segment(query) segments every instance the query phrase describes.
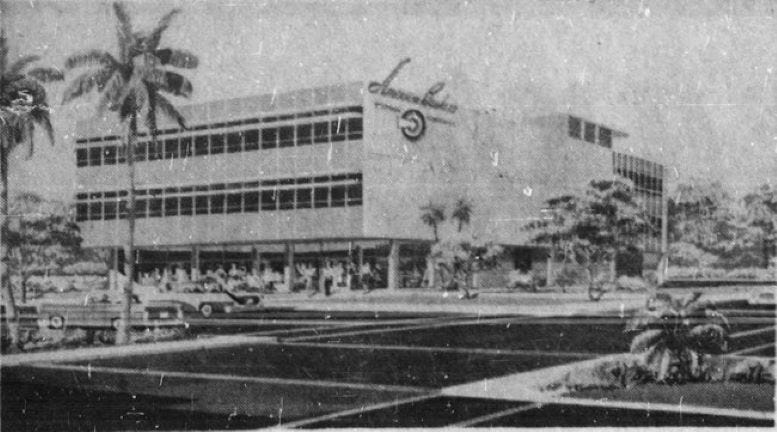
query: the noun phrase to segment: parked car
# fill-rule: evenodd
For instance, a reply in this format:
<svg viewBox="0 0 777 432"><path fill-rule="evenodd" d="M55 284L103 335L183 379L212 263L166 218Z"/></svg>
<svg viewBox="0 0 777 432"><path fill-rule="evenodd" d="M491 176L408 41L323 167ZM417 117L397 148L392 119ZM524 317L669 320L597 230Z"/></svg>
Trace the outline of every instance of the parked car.
<svg viewBox="0 0 777 432"><path fill-rule="evenodd" d="M751 305L764 305L775 306L775 292L777 289L777 287L774 286L763 288L754 293L749 297L748 302Z"/></svg>
<svg viewBox="0 0 777 432"><path fill-rule="evenodd" d="M124 305L119 302L112 301L106 296L99 300L92 297L81 303L64 303L50 302L40 303L37 307L39 323L53 329L77 328L94 329L118 329L120 318ZM130 321L133 328L176 327L185 325L183 318L183 312L180 306L174 303L142 304L136 298L131 307Z"/></svg>
<svg viewBox="0 0 777 432"><path fill-rule="evenodd" d="M190 312L198 311L203 317L208 318L217 312L222 313L230 313L240 308L249 307L258 307L261 302L261 296L254 294L237 294L225 289L215 281L205 279L200 281L175 284L171 284L167 287L145 286L135 287L134 292L144 303L153 304L160 302L172 302L180 304L185 311Z"/></svg>

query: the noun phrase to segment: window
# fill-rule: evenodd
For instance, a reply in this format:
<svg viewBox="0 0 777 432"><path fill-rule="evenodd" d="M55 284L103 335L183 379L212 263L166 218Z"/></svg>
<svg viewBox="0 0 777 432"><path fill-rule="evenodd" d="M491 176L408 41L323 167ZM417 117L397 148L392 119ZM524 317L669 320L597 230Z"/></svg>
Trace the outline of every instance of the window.
<svg viewBox="0 0 777 432"><path fill-rule="evenodd" d="M91 147L93 148L89 148L89 165L92 166L97 166L101 165L101 160L102 148L100 147Z"/></svg>
<svg viewBox="0 0 777 432"><path fill-rule="evenodd" d="M196 136L194 139L194 155L196 156L209 155L209 140L207 135L203 135L201 136Z"/></svg>
<svg viewBox="0 0 777 432"><path fill-rule="evenodd" d="M137 218L145 218L147 215L147 208L148 204L147 200L143 199L141 200L136 200L135 205L135 214Z"/></svg>
<svg viewBox="0 0 777 432"><path fill-rule="evenodd" d="M335 185L337 186L332 186L331 191L331 207L341 207L345 206L346 194L346 185Z"/></svg>
<svg viewBox="0 0 777 432"><path fill-rule="evenodd" d="M244 144L245 151L253 151L259 149L259 134L258 130L250 130L245 132L245 146Z"/></svg>
<svg viewBox="0 0 777 432"><path fill-rule="evenodd" d="M117 146L117 163L120 164L126 163L126 147L121 144Z"/></svg>
<svg viewBox="0 0 777 432"><path fill-rule="evenodd" d="M103 209L104 215L104 220L115 220L117 215L117 203L115 200L105 201Z"/></svg>
<svg viewBox="0 0 777 432"><path fill-rule="evenodd" d="M312 206L312 190L313 189L309 188L296 189L296 209L311 208Z"/></svg>
<svg viewBox="0 0 777 432"><path fill-rule="evenodd" d="M568 131L570 137L577 139L581 139L582 125L582 120L576 117L569 116L568 121Z"/></svg>
<svg viewBox="0 0 777 432"><path fill-rule="evenodd" d="M179 158L180 156L179 146L179 142L178 138L171 138L173 139L168 139L164 141L164 158L167 159Z"/></svg>
<svg viewBox="0 0 777 432"><path fill-rule="evenodd" d="M164 216L178 216L178 207L179 197L166 197L164 203Z"/></svg>
<svg viewBox="0 0 777 432"><path fill-rule="evenodd" d="M351 118L347 120L348 124L348 140L355 140L362 139L363 133L363 121L361 117L357 118Z"/></svg>
<svg viewBox="0 0 777 432"><path fill-rule="evenodd" d="M244 192L243 194L244 208L244 212L257 212L259 209L259 191L252 191L250 192Z"/></svg>
<svg viewBox="0 0 777 432"><path fill-rule="evenodd" d="M76 222L82 222L88 220L88 204L84 203L77 203L76 206Z"/></svg>
<svg viewBox="0 0 777 432"><path fill-rule="evenodd" d="M332 142L337 142L346 140L346 120L339 118L331 122L331 133L332 139L331 137Z"/></svg>
<svg viewBox="0 0 777 432"><path fill-rule="evenodd" d="M294 208L294 189L284 189L279 191L279 210L288 210Z"/></svg>
<svg viewBox="0 0 777 432"><path fill-rule="evenodd" d="M595 124L586 122L585 124L584 133L584 137L585 141L592 143L596 143L596 126Z"/></svg>
<svg viewBox="0 0 777 432"><path fill-rule="evenodd" d="M86 149L81 148L76 150L76 153L77 167L85 167L89 165L89 163L88 150Z"/></svg>
<svg viewBox="0 0 777 432"><path fill-rule="evenodd" d="M242 193L231 193L226 196L226 206L227 213L238 213L242 212Z"/></svg>
<svg viewBox="0 0 777 432"><path fill-rule="evenodd" d="M128 214L128 201L125 199L121 199L119 200L118 211L118 217L121 219L126 219Z"/></svg>
<svg viewBox="0 0 777 432"><path fill-rule="evenodd" d="M290 147L294 146L294 126L284 126L279 128L279 147Z"/></svg>
<svg viewBox="0 0 777 432"><path fill-rule="evenodd" d="M277 147L277 135L278 133L277 128L264 128L261 132L262 145L262 149L272 149Z"/></svg>
<svg viewBox="0 0 777 432"><path fill-rule="evenodd" d="M598 144L604 147L608 148L612 148L612 132L609 128L599 127L599 137Z"/></svg>
<svg viewBox="0 0 777 432"><path fill-rule="evenodd" d="M99 202L93 202L89 203L89 220L100 220L102 217L102 202L97 201Z"/></svg>
<svg viewBox="0 0 777 432"><path fill-rule="evenodd" d="M229 153L242 152L242 144L243 138L241 132L233 132L228 134L227 135L227 152Z"/></svg>
<svg viewBox="0 0 777 432"><path fill-rule="evenodd" d="M188 136L186 137L182 137L180 141L180 157L184 158L189 157L193 155L192 141L192 137Z"/></svg>
<svg viewBox="0 0 777 432"><path fill-rule="evenodd" d="M211 149L210 154L220 154L224 153L225 149L225 139L224 135L220 134L215 134L210 136L211 145Z"/></svg>
<svg viewBox="0 0 777 432"><path fill-rule="evenodd" d="M308 124L297 125L297 145L299 146L308 145L312 144L312 125Z"/></svg>
<svg viewBox="0 0 777 432"><path fill-rule="evenodd" d="M103 160L105 165L112 165L116 164L117 154L117 150L116 146L107 146L103 148Z"/></svg>
<svg viewBox="0 0 777 432"><path fill-rule="evenodd" d="M314 141L316 143L324 143L328 142L329 138L329 122L317 122L319 123L314 123L313 127Z"/></svg>
<svg viewBox="0 0 777 432"><path fill-rule="evenodd" d="M135 161L143 162L147 160L147 142L136 142L134 149Z"/></svg>
<svg viewBox="0 0 777 432"><path fill-rule="evenodd" d="M314 208L324 208L329 206L329 186L323 186L314 188Z"/></svg>
<svg viewBox="0 0 777 432"><path fill-rule="evenodd" d="M150 161L163 159L164 153L164 142L160 141L154 142L149 142L148 147L148 160Z"/></svg>
<svg viewBox="0 0 777 432"><path fill-rule="evenodd" d="M347 190L347 197L349 206L357 206L362 205L362 185L359 183L355 184L348 185Z"/></svg>
<svg viewBox="0 0 777 432"><path fill-rule="evenodd" d="M195 214L200 215L204 215L209 213L209 197L205 195L195 196Z"/></svg>
<svg viewBox="0 0 777 432"><path fill-rule="evenodd" d="M162 211L163 201L161 197L157 198L151 198L148 202L148 217L162 217Z"/></svg>
<svg viewBox="0 0 777 432"><path fill-rule="evenodd" d="M210 196L210 214L224 214L225 204L225 194L216 194Z"/></svg>
<svg viewBox="0 0 777 432"><path fill-rule="evenodd" d="M277 210L277 194L275 190L265 190L261 192L261 210Z"/></svg>
<svg viewBox="0 0 777 432"><path fill-rule="evenodd" d="M180 197L179 203L180 207L180 215L185 216L189 216L193 214L193 197L189 196Z"/></svg>

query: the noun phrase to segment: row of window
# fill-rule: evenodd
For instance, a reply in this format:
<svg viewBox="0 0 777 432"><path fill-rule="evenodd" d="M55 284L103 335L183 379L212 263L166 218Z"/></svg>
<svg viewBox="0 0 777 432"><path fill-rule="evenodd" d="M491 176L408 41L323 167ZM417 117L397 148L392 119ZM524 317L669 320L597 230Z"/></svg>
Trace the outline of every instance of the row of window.
<svg viewBox="0 0 777 432"><path fill-rule="evenodd" d="M150 161L232 153L318 144L334 142L361 140L363 136L363 124L361 116L354 118L341 118L329 121L282 126L231 132L223 132L159 139L155 142L143 141L137 142L135 146L135 161ZM110 145L76 149L76 160L79 167L122 164L126 162L123 145Z"/></svg>
<svg viewBox="0 0 777 432"><path fill-rule="evenodd" d="M312 180L325 178L301 179L295 179L289 184L278 183L270 188L262 185L252 188L215 188L211 185L178 188L152 189L141 191L136 199L135 214L137 218L144 218L200 215L302 209L311 209L354 206L362 206L362 183L360 174L352 174L341 180L334 180L335 176L328 178L327 182ZM78 194L76 206L76 221L81 222L91 220L111 220L127 218L127 191L110 191L84 194Z"/></svg>
<svg viewBox="0 0 777 432"><path fill-rule="evenodd" d="M589 122L577 117L569 116L568 121L568 132L570 137L583 140L592 143L597 144L603 147L610 149L612 148L612 130L608 128Z"/></svg>
<svg viewBox="0 0 777 432"><path fill-rule="evenodd" d="M349 106L347 107L339 107L331 109L327 109L294 113L269 115L271 116L258 117L206 124L202 124L188 127L185 131L195 131L247 125L253 125L259 123L271 123L299 119L305 119L313 117L319 117L333 115L341 115L345 113L354 113L363 114L363 106ZM108 141L114 141L123 138L117 135L109 136L76 139L76 144L81 144ZM173 134L185 132L177 128L171 128L158 131L158 136L169 134ZM140 132L137 137L143 137L149 134L146 132Z"/></svg>

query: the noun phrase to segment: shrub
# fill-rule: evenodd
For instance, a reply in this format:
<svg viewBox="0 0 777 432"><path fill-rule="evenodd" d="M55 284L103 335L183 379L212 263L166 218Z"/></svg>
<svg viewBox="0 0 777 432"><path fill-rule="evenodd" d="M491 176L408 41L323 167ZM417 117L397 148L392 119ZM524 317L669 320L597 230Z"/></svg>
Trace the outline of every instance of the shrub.
<svg viewBox="0 0 777 432"><path fill-rule="evenodd" d="M641 278L637 277L624 276L620 276L617 280L617 288L626 290L631 291L646 291L650 288L650 284Z"/></svg>
<svg viewBox="0 0 777 432"><path fill-rule="evenodd" d="M563 287L588 283L588 278L583 268L576 266L564 265L555 275L555 281L556 285Z"/></svg>
<svg viewBox="0 0 777 432"><path fill-rule="evenodd" d="M761 281L769 281L775 279L775 271L771 269L767 269L754 267L742 268L732 270L726 273L726 278L737 279L741 279Z"/></svg>
<svg viewBox="0 0 777 432"><path fill-rule="evenodd" d="M69 265L62 268L62 273L68 275L106 275L108 272L108 266L102 262L81 261Z"/></svg>

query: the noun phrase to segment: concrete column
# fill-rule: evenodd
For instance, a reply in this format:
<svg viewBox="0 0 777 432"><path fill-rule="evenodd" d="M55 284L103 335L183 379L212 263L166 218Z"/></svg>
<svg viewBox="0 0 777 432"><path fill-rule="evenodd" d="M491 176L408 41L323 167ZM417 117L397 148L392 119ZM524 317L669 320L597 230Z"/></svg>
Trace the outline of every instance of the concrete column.
<svg viewBox="0 0 777 432"><path fill-rule="evenodd" d="M252 268L256 269L257 273L259 271L261 262L261 255L258 250L257 247L252 247L251 251L252 257Z"/></svg>
<svg viewBox="0 0 777 432"><path fill-rule="evenodd" d="M193 246L191 252L190 262L191 268L191 273L190 277L192 281L199 279L200 271L200 257L199 253L200 251L198 246Z"/></svg>
<svg viewBox="0 0 777 432"><path fill-rule="evenodd" d="M400 259L399 251L400 245L398 241L394 240L390 240L389 244L390 248L388 259L388 277L387 275L388 282L387 286L388 290L395 290L399 288L399 269Z"/></svg>
<svg viewBox="0 0 777 432"><path fill-rule="evenodd" d="M109 290L118 290L118 273L120 268L119 255L119 248L115 247L110 249L111 273L111 277L109 283Z"/></svg>
<svg viewBox="0 0 777 432"><path fill-rule="evenodd" d="M358 253L358 267L357 271L358 279L358 284L360 289L364 289L361 270L364 264L364 257L363 248L359 246Z"/></svg>
<svg viewBox="0 0 777 432"><path fill-rule="evenodd" d="M284 270L284 276L287 287L289 291L292 291L296 272L295 268L294 251L294 244L289 242L285 244L286 252L286 267Z"/></svg>

